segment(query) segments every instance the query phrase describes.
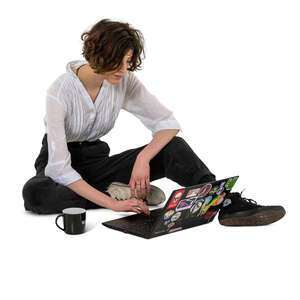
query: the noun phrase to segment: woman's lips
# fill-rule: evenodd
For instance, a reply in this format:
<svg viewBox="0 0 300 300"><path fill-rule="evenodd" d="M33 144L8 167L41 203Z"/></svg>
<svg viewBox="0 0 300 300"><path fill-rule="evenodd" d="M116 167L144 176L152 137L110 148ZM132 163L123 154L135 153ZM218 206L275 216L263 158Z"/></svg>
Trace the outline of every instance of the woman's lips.
<svg viewBox="0 0 300 300"><path fill-rule="evenodd" d="M117 79L121 79L122 77L123 76L114 75Z"/></svg>

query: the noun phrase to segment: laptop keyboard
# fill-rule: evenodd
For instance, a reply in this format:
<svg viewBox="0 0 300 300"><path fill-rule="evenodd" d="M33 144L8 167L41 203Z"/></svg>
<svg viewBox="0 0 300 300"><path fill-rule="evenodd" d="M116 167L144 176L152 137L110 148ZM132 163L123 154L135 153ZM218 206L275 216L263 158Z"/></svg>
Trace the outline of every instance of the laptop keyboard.
<svg viewBox="0 0 300 300"><path fill-rule="evenodd" d="M108 226L109 227L117 229L121 229L122 231L129 232L143 236L148 235L152 232L154 223L161 214L163 212L164 208L159 208L150 211L150 216L147 215L142 213L143 214L136 214L129 216L110 221L106 222Z"/></svg>
<svg viewBox="0 0 300 300"><path fill-rule="evenodd" d="M150 219L150 222L154 222L157 218L159 215L160 217L160 215L164 209L164 207L150 211L150 215L148 219Z"/></svg>
<svg viewBox="0 0 300 300"><path fill-rule="evenodd" d="M144 214L134 215L136 218L136 220L134 220L134 224L138 227L142 229L143 228L147 229L147 228L151 229L151 227L155 222L158 216L160 216L160 215L163 210L163 208L159 208L159 209L152 210L150 213L150 216L148 216Z"/></svg>

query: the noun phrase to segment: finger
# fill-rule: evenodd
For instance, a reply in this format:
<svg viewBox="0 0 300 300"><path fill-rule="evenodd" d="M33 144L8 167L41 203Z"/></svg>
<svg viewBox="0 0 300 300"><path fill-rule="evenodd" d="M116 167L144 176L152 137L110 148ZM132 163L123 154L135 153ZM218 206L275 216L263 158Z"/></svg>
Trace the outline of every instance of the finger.
<svg viewBox="0 0 300 300"><path fill-rule="evenodd" d="M145 180L145 186L144 190L145 194L144 198L145 200L148 192L148 183L146 178Z"/></svg>
<svg viewBox="0 0 300 300"><path fill-rule="evenodd" d="M145 192L145 180L142 180L141 183L141 198L145 199L145 195L146 197Z"/></svg>
<svg viewBox="0 0 300 300"><path fill-rule="evenodd" d="M140 201L139 207L144 214L149 215L150 215L150 212L147 205L142 201Z"/></svg>
<svg viewBox="0 0 300 300"><path fill-rule="evenodd" d="M139 205L145 214L149 215L150 213L148 206L142 201L140 201Z"/></svg>
<svg viewBox="0 0 300 300"><path fill-rule="evenodd" d="M142 181L139 181L139 186L138 184L139 190L139 195L138 199L144 198L143 197L143 192L142 185Z"/></svg>
<svg viewBox="0 0 300 300"><path fill-rule="evenodd" d="M139 182L138 182L136 182L136 187L137 195L138 199L141 198L141 192L140 189L141 191L140 184Z"/></svg>
<svg viewBox="0 0 300 300"><path fill-rule="evenodd" d="M146 178L147 190L148 194L149 193L151 192L150 179L148 178Z"/></svg>
<svg viewBox="0 0 300 300"><path fill-rule="evenodd" d="M147 206L146 204L145 206L144 213L148 215L150 215L150 211L148 207Z"/></svg>
<svg viewBox="0 0 300 300"><path fill-rule="evenodd" d="M134 198L135 197L135 193L134 190L135 192L135 187L134 183L131 182L130 185L131 198Z"/></svg>
<svg viewBox="0 0 300 300"><path fill-rule="evenodd" d="M139 210L139 209L132 207L131 211L135 212L139 214L142 212Z"/></svg>
<svg viewBox="0 0 300 300"><path fill-rule="evenodd" d="M142 205L136 205L138 206L133 206L133 208L131 209L136 210L140 213L144 212L141 206Z"/></svg>

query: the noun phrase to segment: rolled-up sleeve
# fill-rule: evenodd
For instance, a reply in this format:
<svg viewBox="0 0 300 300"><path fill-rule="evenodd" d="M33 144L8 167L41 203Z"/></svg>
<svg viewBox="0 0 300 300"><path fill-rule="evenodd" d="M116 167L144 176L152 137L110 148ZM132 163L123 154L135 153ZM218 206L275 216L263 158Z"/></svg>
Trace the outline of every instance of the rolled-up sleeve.
<svg viewBox="0 0 300 300"><path fill-rule="evenodd" d="M52 180L65 186L74 182L82 178L78 172L72 168L71 163L71 156L69 151L67 145L65 130L65 110L63 105L61 101L57 97L47 94L46 101L46 125L47 131L48 153L48 162L45 169L45 175L50 177Z"/></svg>
<svg viewBox="0 0 300 300"><path fill-rule="evenodd" d="M157 131L167 129L177 129L183 131L179 123L175 118L172 111L163 105L154 95L150 93L142 83L132 72L128 71L127 83L125 96L124 101L121 108L135 115L152 133L153 137Z"/></svg>

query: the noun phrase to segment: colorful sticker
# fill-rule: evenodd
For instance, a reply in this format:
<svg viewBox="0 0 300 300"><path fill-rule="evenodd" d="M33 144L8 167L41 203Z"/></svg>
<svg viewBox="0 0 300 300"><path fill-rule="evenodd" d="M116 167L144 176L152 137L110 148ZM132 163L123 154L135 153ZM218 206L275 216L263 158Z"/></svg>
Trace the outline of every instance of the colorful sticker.
<svg viewBox="0 0 300 300"><path fill-rule="evenodd" d="M219 195L224 191L224 187L222 186L221 186L217 189L216 194Z"/></svg>
<svg viewBox="0 0 300 300"><path fill-rule="evenodd" d="M234 178L229 178L225 186L225 187L227 190L231 190L238 178L239 177L232 177Z"/></svg>
<svg viewBox="0 0 300 300"><path fill-rule="evenodd" d="M175 222L171 222L168 226L168 228L170 228L174 226L175 224Z"/></svg>
<svg viewBox="0 0 300 300"><path fill-rule="evenodd" d="M214 186L210 191L209 194L212 195L216 193L219 187L218 186Z"/></svg>
<svg viewBox="0 0 300 300"><path fill-rule="evenodd" d="M171 222L170 218L168 221L167 219L164 223L165 227L166 226Z"/></svg>
<svg viewBox="0 0 300 300"><path fill-rule="evenodd" d="M231 202L232 202L230 198L226 198L223 203L223 207L225 207L231 204Z"/></svg>
<svg viewBox="0 0 300 300"><path fill-rule="evenodd" d="M168 211L164 214L164 220L167 220L171 218L171 217L175 212L176 211L172 209Z"/></svg>
<svg viewBox="0 0 300 300"><path fill-rule="evenodd" d="M186 198L193 197L197 196L198 192L199 194L200 188L196 188L198 189L193 189L189 190L186 196Z"/></svg>
<svg viewBox="0 0 300 300"><path fill-rule="evenodd" d="M197 215L198 216L204 215L207 211L211 205L213 201L213 200L212 196L207 196L205 199L205 200L202 205L200 211Z"/></svg>
<svg viewBox="0 0 300 300"><path fill-rule="evenodd" d="M206 221L207 219L209 221L217 212L217 210L210 210L212 211L208 211L204 217Z"/></svg>
<svg viewBox="0 0 300 300"><path fill-rule="evenodd" d="M211 216L208 221L212 220L216 214L217 214L218 210L215 210L213 214Z"/></svg>
<svg viewBox="0 0 300 300"><path fill-rule="evenodd" d="M226 181L222 182L222 184L221 182L220 187L224 187L226 183Z"/></svg>
<svg viewBox="0 0 300 300"><path fill-rule="evenodd" d="M182 227L178 227L176 228L171 229L170 228L169 233L177 231L182 229Z"/></svg>
<svg viewBox="0 0 300 300"><path fill-rule="evenodd" d="M207 184L201 188L199 194L199 196L203 197L207 195L210 191L212 187L212 186L211 184Z"/></svg>
<svg viewBox="0 0 300 300"><path fill-rule="evenodd" d="M176 191L174 195L167 208L175 208L180 200L184 192L184 190L178 190L180 191Z"/></svg>
<svg viewBox="0 0 300 300"><path fill-rule="evenodd" d="M171 222L175 222L180 218L182 213L179 211L175 213L171 218Z"/></svg>
<svg viewBox="0 0 300 300"><path fill-rule="evenodd" d="M189 209L193 204L196 199L197 198L192 198L190 199L184 199L179 202L176 208L176 211L180 211L182 210Z"/></svg>
<svg viewBox="0 0 300 300"><path fill-rule="evenodd" d="M194 214L199 211L204 201L204 200L202 197L201 199L197 199L191 208L190 211L191 214Z"/></svg>
<svg viewBox="0 0 300 300"><path fill-rule="evenodd" d="M214 199L212 205L212 206L216 206L222 203L226 194L225 191L224 193L220 195L215 198Z"/></svg>

